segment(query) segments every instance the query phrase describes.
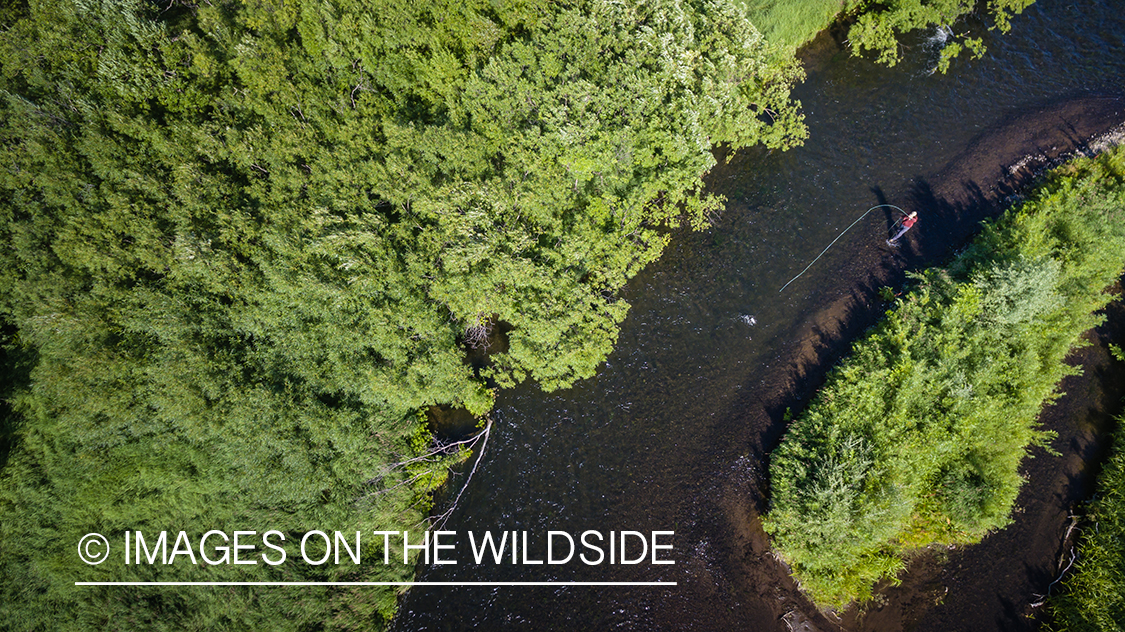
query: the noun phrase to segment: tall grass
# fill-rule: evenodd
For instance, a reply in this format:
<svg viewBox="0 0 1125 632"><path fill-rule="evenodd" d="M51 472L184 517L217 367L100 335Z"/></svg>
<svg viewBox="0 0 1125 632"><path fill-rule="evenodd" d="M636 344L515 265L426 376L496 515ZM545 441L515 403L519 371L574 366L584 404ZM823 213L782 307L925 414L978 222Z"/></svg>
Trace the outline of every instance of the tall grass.
<svg viewBox="0 0 1125 632"><path fill-rule="evenodd" d="M836 16L856 5L857 0L801 0L796 2L781 0L743 0L750 21L769 41L789 49L795 49L813 38L818 33L831 25Z"/></svg>
<svg viewBox="0 0 1125 632"><path fill-rule="evenodd" d="M1017 468L1031 445L1045 445L1050 437L1035 423L1041 407L1057 396L1056 384L1075 370L1062 361L1100 319L1095 313L1112 298L1102 291L1121 275L1125 258L1125 152L1118 149L1095 160L1082 159L1055 171L1026 201L986 227L976 241L946 269L936 268L916 276L916 285L831 373L826 383L771 456L772 506L765 523L777 550L816 602L831 608L870 597L873 583L897 576L907 552L931 543L971 543L1006 525L1022 480Z"/></svg>
<svg viewBox="0 0 1125 632"><path fill-rule="evenodd" d="M1075 573L1064 584L1065 592L1051 599L1049 607L1053 620L1047 627L1054 632L1120 632L1125 630L1125 417L1120 417L1116 434L1114 451L1099 478L1097 498L1090 506L1086 519L1085 535Z"/></svg>

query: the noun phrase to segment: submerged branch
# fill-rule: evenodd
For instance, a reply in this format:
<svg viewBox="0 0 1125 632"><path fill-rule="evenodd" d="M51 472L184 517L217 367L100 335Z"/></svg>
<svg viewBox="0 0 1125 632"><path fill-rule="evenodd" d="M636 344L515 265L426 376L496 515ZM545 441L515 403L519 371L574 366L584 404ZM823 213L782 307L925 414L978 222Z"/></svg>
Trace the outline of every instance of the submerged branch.
<svg viewBox="0 0 1125 632"><path fill-rule="evenodd" d="M459 501L472 479L485 453L490 432L492 425L492 418L488 417L487 425L483 431L477 435L479 436L483 435L484 439L476 460L466 480L459 491L453 502L447 510L435 518L431 524L433 528L439 529L444 526L452 512L457 508Z"/></svg>

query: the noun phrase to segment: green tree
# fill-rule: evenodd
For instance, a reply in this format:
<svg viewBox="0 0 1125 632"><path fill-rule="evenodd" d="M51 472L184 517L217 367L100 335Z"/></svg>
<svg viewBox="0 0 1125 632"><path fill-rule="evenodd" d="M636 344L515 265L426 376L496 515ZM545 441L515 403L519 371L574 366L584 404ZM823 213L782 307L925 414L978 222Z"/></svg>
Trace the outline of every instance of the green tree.
<svg viewBox="0 0 1125 632"><path fill-rule="evenodd" d="M308 530L421 530L433 490L465 450L432 445L421 411L435 404L462 406L481 416L491 407L494 387L529 378L552 390L591 374L609 351L628 307L615 293L660 252L672 226L701 225L721 201L701 191L715 145L789 147L806 133L788 89L801 73L795 61L768 46L741 14L723 1L619 3L329 1L155 4L132 0L31 1L0 14L0 315L5 327L5 358L18 378L6 387L5 460L0 476L0 615L12 630L52 629L63 619L77 629L104 629L124 620L130 629L371 629L390 619L397 592L326 587L295 591L75 587L74 580L246 580L245 569L183 565L83 566L72 553L81 535L97 531L119 541L124 531L278 529L292 540ZM412 576L412 564L256 567L252 579L400 581ZM502 320L511 340L483 375L465 361L466 332Z"/></svg>

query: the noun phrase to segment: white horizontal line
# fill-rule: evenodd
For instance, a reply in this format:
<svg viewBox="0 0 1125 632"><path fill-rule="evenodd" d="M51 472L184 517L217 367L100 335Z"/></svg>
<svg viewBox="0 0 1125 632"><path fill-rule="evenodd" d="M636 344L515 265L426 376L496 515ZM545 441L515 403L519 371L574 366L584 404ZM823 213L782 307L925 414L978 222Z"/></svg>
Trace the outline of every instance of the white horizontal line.
<svg viewBox="0 0 1125 632"><path fill-rule="evenodd" d="M576 581L566 582L536 581L490 582L485 581L453 582L284 582L259 582L222 581L218 582L75 582L74 586L677 586L678 582L584 582Z"/></svg>

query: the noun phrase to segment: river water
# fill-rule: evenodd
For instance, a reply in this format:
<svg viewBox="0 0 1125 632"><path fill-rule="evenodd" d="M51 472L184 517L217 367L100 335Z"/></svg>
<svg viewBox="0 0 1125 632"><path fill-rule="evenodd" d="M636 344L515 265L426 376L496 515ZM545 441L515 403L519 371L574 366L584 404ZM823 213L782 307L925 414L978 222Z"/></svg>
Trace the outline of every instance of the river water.
<svg viewBox="0 0 1125 632"><path fill-rule="evenodd" d="M946 76L927 73L937 53L925 35L909 40L904 62L890 69L850 56L825 34L804 51L809 78L796 89L811 135L805 146L788 152L745 151L710 175L709 188L728 197L727 209L712 230L677 234L663 256L630 283L623 294L632 306L616 348L596 376L562 392L546 394L530 384L501 393L493 417L495 425L486 454L445 529L455 531L529 531L533 559L542 559L546 531L674 531L674 565L473 565L458 539L459 564L421 567L418 580L430 582L637 581L677 582L676 586L619 587L414 587L402 602L395 630L678 630L787 629L778 612L810 609L795 594L782 569L761 547L755 514L762 506L765 457L783 433L785 393L807 393L798 360L830 344L820 342L852 334L867 322L849 320L850 305L874 302L873 288L839 283L840 278L862 278L866 269L913 266L912 255L931 234L930 261L960 245L940 238L942 215L923 208L913 244L896 253L881 246L894 215L877 210L856 226L806 274L781 293L777 290L867 208L885 202L916 208L927 181L989 131L1025 112L1077 97L1125 93L1125 13L1118 2L1039 0L1003 35L964 24L984 37L989 52L980 61L959 60Z"/></svg>

